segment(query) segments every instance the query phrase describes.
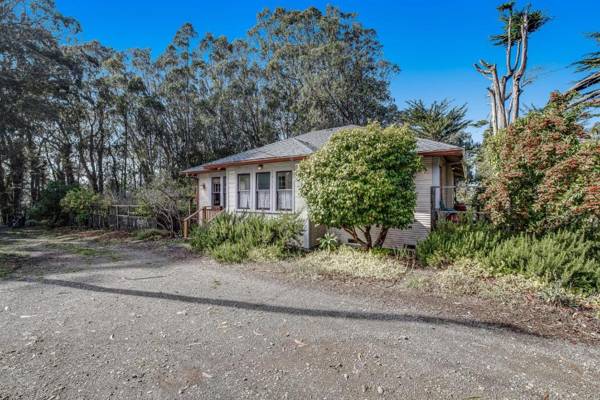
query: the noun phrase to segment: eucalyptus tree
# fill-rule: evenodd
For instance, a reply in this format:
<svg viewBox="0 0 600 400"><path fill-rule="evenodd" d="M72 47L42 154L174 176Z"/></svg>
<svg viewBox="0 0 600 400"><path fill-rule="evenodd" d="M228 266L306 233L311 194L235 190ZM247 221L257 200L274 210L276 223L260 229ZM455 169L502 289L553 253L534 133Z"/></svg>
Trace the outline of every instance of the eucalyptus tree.
<svg viewBox="0 0 600 400"><path fill-rule="evenodd" d="M487 89L491 107L490 122L493 134L507 127L519 117L520 107L520 98L526 81L525 76L528 62L529 50L529 35L540 29L549 20L540 10L533 10L528 6L522 9L516 9L514 0L501 5L497 8L503 25L501 33L490 37L493 44L504 48L505 58L505 73L500 77L497 64L488 62L482 59L474 67L481 74L490 80L490 85Z"/></svg>
<svg viewBox="0 0 600 400"><path fill-rule="evenodd" d="M45 178L45 172L38 147L40 134L44 129L44 124L52 120L64 104L64 98L72 91L78 80L78 69L76 63L61 52L59 40L78 31L79 27L74 19L67 18L57 12L52 0L8 0L0 3L0 116L0 199L0 212L5 222L8 215L20 212L22 202L25 195L36 196ZM27 181L31 184L26 191ZM25 177L29 170L31 176Z"/></svg>
<svg viewBox="0 0 600 400"><path fill-rule="evenodd" d="M273 121L269 106L266 101L267 83L264 71L254 59L247 42L241 40L229 41L224 37L216 38L208 34L201 42L199 48L203 55L201 83L206 96L201 104L202 116L201 123L208 132L206 145L203 149L205 157L220 157L271 142L276 138L272 127Z"/></svg>
<svg viewBox="0 0 600 400"><path fill-rule="evenodd" d="M149 49L134 49L129 52L130 63L134 74L129 83L129 91L134 108L133 119L130 131L131 158L132 171L137 171L137 176L132 176L132 183L142 185L152 182L158 171L162 152L161 148L163 127L162 116L165 109L159 95L159 88L161 80L160 72L153 61Z"/></svg>
<svg viewBox="0 0 600 400"><path fill-rule="evenodd" d="M398 71L398 67L383 57L383 50L374 30L364 27L357 19L356 14L343 12L329 5L324 13L313 7L300 11L278 8L272 11L267 9L258 15L257 24L250 30L250 37L263 64L268 82L267 103L272 106L277 130L285 135L293 135L315 128L323 128L348 124L365 124L370 120L388 121L394 116L396 110L389 88L389 77Z"/></svg>
<svg viewBox="0 0 600 400"><path fill-rule="evenodd" d="M73 137L74 145L78 158L78 162L89 184L94 191L102 193L105 189L106 173L106 158L110 147L114 144L115 124L114 116L115 112L115 98L112 91L112 86L106 66L106 62L114 57L115 51L95 41L80 45L76 45L64 50L77 60L82 71L82 81L79 91L68 99L70 101L65 123Z"/></svg>

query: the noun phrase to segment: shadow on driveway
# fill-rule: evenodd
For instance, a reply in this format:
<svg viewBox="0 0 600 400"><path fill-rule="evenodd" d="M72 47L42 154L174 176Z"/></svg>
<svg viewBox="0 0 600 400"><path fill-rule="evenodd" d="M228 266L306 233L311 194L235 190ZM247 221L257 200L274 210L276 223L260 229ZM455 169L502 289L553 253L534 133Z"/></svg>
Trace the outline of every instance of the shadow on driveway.
<svg viewBox="0 0 600 400"><path fill-rule="evenodd" d="M189 303L224 307L255 311L303 316L376 321L412 322L437 325L453 325L486 330L505 330L518 334L539 337L545 336L527 331L513 324L507 323L456 319L404 313L400 314L390 313L365 312L316 309L283 306L232 300L197 297L160 292L146 291L131 289L105 287L91 284L57 279L35 278L13 278L12 281L45 284L103 293L109 293L122 295L161 299Z"/></svg>

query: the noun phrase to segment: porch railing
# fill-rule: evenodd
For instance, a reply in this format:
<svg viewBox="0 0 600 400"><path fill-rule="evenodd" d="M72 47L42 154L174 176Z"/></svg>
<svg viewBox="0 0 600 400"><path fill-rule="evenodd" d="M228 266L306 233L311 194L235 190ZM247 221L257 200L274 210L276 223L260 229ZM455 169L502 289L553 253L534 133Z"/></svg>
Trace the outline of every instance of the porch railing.
<svg viewBox="0 0 600 400"><path fill-rule="evenodd" d="M186 240L189 236L191 224L195 222L199 225L201 225L209 222L222 212L223 212L223 207L204 207L198 210L197 210L185 218L183 220L183 236Z"/></svg>
<svg viewBox="0 0 600 400"><path fill-rule="evenodd" d="M476 186L431 186L431 209L432 227L435 227L438 221L450 220L456 222L468 215L475 220L480 220L487 219L486 213L475 210L470 202L474 195L474 190L476 190Z"/></svg>

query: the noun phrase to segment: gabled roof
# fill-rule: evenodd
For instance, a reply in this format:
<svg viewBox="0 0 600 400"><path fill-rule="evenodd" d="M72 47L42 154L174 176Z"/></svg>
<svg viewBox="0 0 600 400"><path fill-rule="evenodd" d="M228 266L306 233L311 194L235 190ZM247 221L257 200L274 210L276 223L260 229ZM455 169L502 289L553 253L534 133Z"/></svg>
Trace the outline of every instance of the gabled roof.
<svg viewBox="0 0 600 400"><path fill-rule="evenodd" d="M355 125L344 126L328 129L313 131L300 135L236 154L194 167L182 171L182 174L196 174L212 170L220 169L235 165L253 164L283 161L299 160L305 158L319 149L328 141L333 134L341 130L346 130L359 127ZM463 149L460 147L417 137L417 152L422 155L458 155L462 156Z"/></svg>

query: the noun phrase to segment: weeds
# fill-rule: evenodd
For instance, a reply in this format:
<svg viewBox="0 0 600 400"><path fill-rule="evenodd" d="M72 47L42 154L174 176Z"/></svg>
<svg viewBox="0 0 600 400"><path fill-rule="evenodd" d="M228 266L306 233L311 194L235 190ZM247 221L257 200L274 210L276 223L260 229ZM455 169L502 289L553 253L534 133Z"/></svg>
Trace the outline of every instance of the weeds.
<svg viewBox="0 0 600 400"><path fill-rule="evenodd" d="M334 251L321 250L310 253L305 256L298 259L295 264L297 271L302 274L315 275L338 275L362 278L372 278L386 280L398 279L404 276L407 270L407 266L399 259L391 257L385 254L364 251L359 249L355 249L348 246L342 246Z"/></svg>
<svg viewBox="0 0 600 400"><path fill-rule="evenodd" d="M165 238L170 237L170 233L168 231L159 229L145 229L135 232L135 239L139 240L148 241L152 241L159 240Z"/></svg>

